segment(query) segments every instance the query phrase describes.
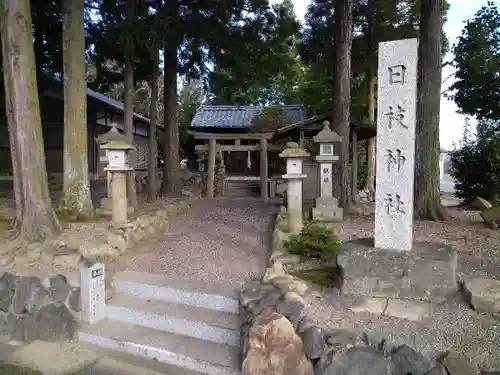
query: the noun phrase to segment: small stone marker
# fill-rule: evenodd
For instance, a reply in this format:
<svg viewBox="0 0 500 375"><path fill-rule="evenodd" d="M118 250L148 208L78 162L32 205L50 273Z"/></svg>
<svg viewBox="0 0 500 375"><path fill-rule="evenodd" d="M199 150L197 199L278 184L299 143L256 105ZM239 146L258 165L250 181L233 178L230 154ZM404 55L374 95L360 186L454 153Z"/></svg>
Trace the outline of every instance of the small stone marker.
<svg viewBox="0 0 500 375"><path fill-rule="evenodd" d="M379 43L378 94L377 139L376 173L375 234L375 247L386 249L410 251L412 247L413 237L413 205L415 134L417 66L417 54L418 44L417 39L406 39Z"/></svg>
<svg viewBox="0 0 500 375"><path fill-rule="evenodd" d="M308 158L310 154L305 149L299 148L298 144L294 142L288 142L284 151L279 154L279 157L286 159L286 174L281 177L287 181L287 208L289 223L289 231L292 235L301 232L303 220L302 205L302 182L307 176L302 173L302 160Z"/></svg>
<svg viewBox="0 0 500 375"><path fill-rule="evenodd" d="M92 324L104 318L105 316L105 265L101 263L96 263L90 266L87 264L82 265L80 270L81 276L81 289L82 307L83 319L88 323Z"/></svg>

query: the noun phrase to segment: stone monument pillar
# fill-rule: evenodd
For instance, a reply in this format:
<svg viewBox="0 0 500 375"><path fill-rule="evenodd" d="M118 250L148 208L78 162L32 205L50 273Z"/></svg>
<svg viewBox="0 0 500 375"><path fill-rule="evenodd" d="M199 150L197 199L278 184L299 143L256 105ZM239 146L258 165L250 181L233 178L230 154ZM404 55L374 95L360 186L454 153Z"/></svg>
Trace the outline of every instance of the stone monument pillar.
<svg viewBox="0 0 500 375"><path fill-rule="evenodd" d="M407 39L379 43L377 126L375 223L375 247L384 249L408 251L412 249L413 241L413 209L416 121L416 108L418 45L417 39Z"/></svg>
<svg viewBox="0 0 500 375"><path fill-rule="evenodd" d="M286 146L288 147L278 155L286 160L286 174L281 177L287 182L287 209L289 224L289 232L292 234L297 234L301 231L303 219L302 206L302 180L308 177L302 173L302 164L304 159L311 155L304 149L300 148L298 144L294 142L288 142Z"/></svg>
<svg viewBox="0 0 500 375"><path fill-rule="evenodd" d="M341 142L342 138L335 132L330 129L328 120L323 123L323 128L313 139L320 147L320 152L316 159L319 164L320 172L320 197L316 198L315 202L316 206L313 210L313 219L321 221L341 221L343 218L343 209L339 207L337 198L332 196L333 185L332 180L333 175L332 170L333 162L339 160L338 156L334 155L333 146L334 142Z"/></svg>
<svg viewBox="0 0 500 375"><path fill-rule="evenodd" d="M111 174L111 195L112 205L111 209L112 213L112 221L115 226L120 226L126 224L128 220L127 215L128 211L127 188L126 180L127 172L134 169L128 166L127 153L130 150L135 148L127 142L114 140L101 145L101 148L107 150L108 156L108 166L104 169Z"/></svg>

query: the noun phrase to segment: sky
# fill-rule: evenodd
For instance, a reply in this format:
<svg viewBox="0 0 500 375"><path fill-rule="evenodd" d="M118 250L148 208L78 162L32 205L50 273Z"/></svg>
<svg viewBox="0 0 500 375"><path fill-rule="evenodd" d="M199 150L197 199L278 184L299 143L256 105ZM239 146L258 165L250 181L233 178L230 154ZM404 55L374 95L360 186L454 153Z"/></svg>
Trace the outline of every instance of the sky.
<svg viewBox="0 0 500 375"><path fill-rule="evenodd" d="M458 141L462 135L465 117L457 113L458 108L453 102L443 97L441 101L440 136L440 142L441 148L449 150L453 149L453 143ZM451 6L448 12L448 20L444 27L445 32L449 39L451 47L455 42L458 36L460 36L465 21L472 17L481 7L487 3L487 0L448 0ZM303 21L310 0L291 0L294 4L296 13L299 19ZM447 66L443 70L443 80L450 76L454 71L453 67ZM453 83L453 77L445 81L442 88L442 92ZM445 61L451 60L452 56L449 55L445 57ZM500 5L500 0L495 0L496 3ZM474 124L474 119L471 123Z"/></svg>

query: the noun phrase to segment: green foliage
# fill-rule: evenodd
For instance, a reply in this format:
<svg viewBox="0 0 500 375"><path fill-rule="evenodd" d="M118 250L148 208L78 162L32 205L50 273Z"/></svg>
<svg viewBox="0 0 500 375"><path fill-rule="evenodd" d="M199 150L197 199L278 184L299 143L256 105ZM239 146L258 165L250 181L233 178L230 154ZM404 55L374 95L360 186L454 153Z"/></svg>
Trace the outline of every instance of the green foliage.
<svg viewBox="0 0 500 375"><path fill-rule="evenodd" d="M463 113L472 115L479 118L500 120L500 14L496 4L491 0L487 6L482 7L473 18L467 22L457 43L453 48L454 58L454 64L456 68L456 81L452 84L450 89L455 93L450 95Z"/></svg>
<svg viewBox="0 0 500 375"><path fill-rule="evenodd" d="M294 104L303 102L299 88L303 75L303 66L298 59L299 25L291 1L287 0L270 6L266 0L261 3L254 21L247 19L246 24L242 26L239 32L242 39L226 49L231 52L218 54L215 59L216 68L209 78L212 104L267 105Z"/></svg>
<svg viewBox="0 0 500 375"><path fill-rule="evenodd" d="M419 29L420 9L420 0L355 0L353 15L353 37L351 62L352 66L351 95L351 113L356 117L365 116L367 111L367 84L369 67L374 64L376 68L378 43L382 41L394 40L417 37ZM331 111L332 85L333 76L334 32L335 27L334 16L335 1L325 0L312 0L308 8L305 18L305 23L301 37L300 56L307 67L303 90L303 96L304 104L311 115ZM444 19L449 8L448 1L443 1L444 11ZM447 49L447 38L443 36L443 54Z"/></svg>
<svg viewBox="0 0 500 375"><path fill-rule="evenodd" d="M328 258L333 257L337 252L339 248L339 239L331 230L322 224L312 221L305 223L301 231L298 235L293 235L283 244L290 254L294 254L317 258L317 257Z"/></svg>
<svg viewBox="0 0 500 375"><path fill-rule="evenodd" d="M500 203L500 134L499 130L500 126L499 122L488 120L483 120L478 123L476 138L472 139L465 137L459 147L451 152L450 157L452 165L450 175L457 180L456 187L456 194L466 204L470 203L475 197L480 196L492 202Z"/></svg>
<svg viewBox="0 0 500 375"><path fill-rule="evenodd" d="M259 133L272 132L276 130L281 127L291 124L295 122L294 118L285 116L282 108L278 106L273 107L269 107L265 108L258 114L252 119L251 126L251 132Z"/></svg>

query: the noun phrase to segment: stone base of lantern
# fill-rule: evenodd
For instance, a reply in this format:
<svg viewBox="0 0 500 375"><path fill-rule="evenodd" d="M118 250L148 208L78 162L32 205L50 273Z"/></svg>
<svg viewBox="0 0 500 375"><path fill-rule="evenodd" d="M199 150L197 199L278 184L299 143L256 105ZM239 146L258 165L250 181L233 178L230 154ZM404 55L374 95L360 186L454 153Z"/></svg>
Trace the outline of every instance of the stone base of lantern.
<svg viewBox="0 0 500 375"><path fill-rule="evenodd" d="M316 207L312 209L313 218L314 220L331 222L336 221L343 221L343 209L338 206L338 202L337 198L331 197L320 197L316 199Z"/></svg>

